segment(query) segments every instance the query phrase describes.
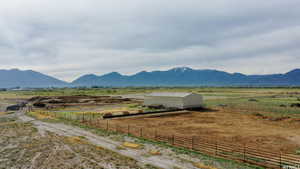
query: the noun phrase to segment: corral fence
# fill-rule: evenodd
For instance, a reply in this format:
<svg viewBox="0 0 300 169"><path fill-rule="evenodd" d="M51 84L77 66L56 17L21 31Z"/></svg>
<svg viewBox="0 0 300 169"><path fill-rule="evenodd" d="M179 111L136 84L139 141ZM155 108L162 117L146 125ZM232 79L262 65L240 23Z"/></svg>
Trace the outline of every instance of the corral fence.
<svg viewBox="0 0 300 169"><path fill-rule="evenodd" d="M162 113L174 112L183 111L186 109L171 109L167 110L163 110L153 111L140 112L136 113L124 114L111 115L107 116L103 116L103 119L110 119L124 117L137 116L146 115L150 115Z"/></svg>
<svg viewBox="0 0 300 169"><path fill-rule="evenodd" d="M163 131L138 126L129 124L126 125L124 124L115 123L110 120L104 120L100 118L96 117L92 114L67 114L61 115L58 113L53 113L54 116L68 120L76 121L89 126L113 132L116 132L131 135L142 138L155 141L163 142L176 147L184 148L201 153L216 157L220 157L226 159L233 160L250 164L264 167L278 169L276 168L289 169L300 169L300 156L298 155L279 152L273 152L268 150L247 145L241 145L223 141L217 139L205 137L191 137L175 135L169 134Z"/></svg>

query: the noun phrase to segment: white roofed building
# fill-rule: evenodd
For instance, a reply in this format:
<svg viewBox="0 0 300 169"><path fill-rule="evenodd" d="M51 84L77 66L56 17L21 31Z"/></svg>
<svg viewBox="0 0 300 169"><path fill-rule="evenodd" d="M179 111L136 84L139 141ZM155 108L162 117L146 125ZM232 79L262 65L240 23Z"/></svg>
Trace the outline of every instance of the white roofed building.
<svg viewBox="0 0 300 169"><path fill-rule="evenodd" d="M192 93L181 93L167 92L164 92L160 93L152 93L145 96L144 103L145 106L162 105L167 108L176 108L180 109L193 108L199 108L202 106L203 102L203 98L200 94Z"/></svg>

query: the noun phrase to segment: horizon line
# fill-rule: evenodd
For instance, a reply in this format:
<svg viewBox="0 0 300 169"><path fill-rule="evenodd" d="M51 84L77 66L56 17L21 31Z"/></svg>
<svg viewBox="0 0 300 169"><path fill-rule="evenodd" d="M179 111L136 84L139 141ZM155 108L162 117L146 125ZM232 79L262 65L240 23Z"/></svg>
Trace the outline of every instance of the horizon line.
<svg viewBox="0 0 300 169"><path fill-rule="evenodd" d="M59 80L67 83L71 83L80 78L81 77L88 75L94 75L98 77L99 77L113 73L117 73L122 76L133 76L138 74L142 72L148 72L146 73L157 72L170 71L170 70L186 68L188 69L202 71L207 70L225 72L231 74L242 74L247 76L264 75L269 75L282 74L282 75L290 72L295 70L299 70L299 68L297 68L291 69L291 70L284 73L279 73L261 74L248 74L237 72L229 72L224 70L214 69L196 69L191 67L185 66L180 66L176 67L170 68L163 70L152 70L150 71L144 70L131 74L123 74L119 72L113 71L106 73L105 73L98 75L94 73L85 74L81 75L73 80L69 81L65 80L60 80L62 79L58 78L55 76L50 75L46 73L43 73L40 71L35 70L31 69L21 69L17 68L5 69L0 69L0 71L2 70L6 71L10 71L14 70L26 72L24 71L32 71L44 74L45 75L46 75Z"/></svg>

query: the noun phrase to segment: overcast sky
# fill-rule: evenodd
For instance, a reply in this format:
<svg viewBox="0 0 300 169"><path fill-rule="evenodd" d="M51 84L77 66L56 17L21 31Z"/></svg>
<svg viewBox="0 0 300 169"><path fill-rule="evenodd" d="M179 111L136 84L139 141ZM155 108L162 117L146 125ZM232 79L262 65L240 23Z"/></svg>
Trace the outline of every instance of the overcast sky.
<svg viewBox="0 0 300 169"><path fill-rule="evenodd" d="M117 71L123 74L132 74L144 70L163 70L180 66L187 66L197 69L214 69L251 74L283 73L295 68L300 68L300 0L2 0L0 6L0 69L9 69L14 68L35 70L69 81L88 73L100 74Z"/></svg>

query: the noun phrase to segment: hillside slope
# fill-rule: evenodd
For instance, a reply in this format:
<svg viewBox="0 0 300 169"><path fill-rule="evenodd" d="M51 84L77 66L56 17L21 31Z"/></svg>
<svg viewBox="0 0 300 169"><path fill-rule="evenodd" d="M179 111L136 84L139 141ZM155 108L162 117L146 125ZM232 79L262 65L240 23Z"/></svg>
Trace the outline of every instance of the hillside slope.
<svg viewBox="0 0 300 169"><path fill-rule="evenodd" d="M72 82L72 86L300 86L300 69L296 69L284 74L258 75L247 75L239 73L228 73L223 71L213 70L197 70L186 67L181 67L179 68L175 68L165 71L157 71L149 72L143 71L133 75L129 76L125 76L120 74L116 72L109 73L102 76L92 75L86 75L79 78Z"/></svg>
<svg viewBox="0 0 300 169"><path fill-rule="evenodd" d="M13 69L9 70L0 70L0 88L20 87L61 87L66 86L69 84L65 82L44 74L30 70L26 70L24 71L16 69Z"/></svg>

